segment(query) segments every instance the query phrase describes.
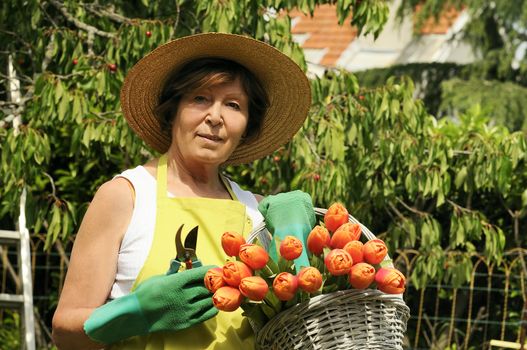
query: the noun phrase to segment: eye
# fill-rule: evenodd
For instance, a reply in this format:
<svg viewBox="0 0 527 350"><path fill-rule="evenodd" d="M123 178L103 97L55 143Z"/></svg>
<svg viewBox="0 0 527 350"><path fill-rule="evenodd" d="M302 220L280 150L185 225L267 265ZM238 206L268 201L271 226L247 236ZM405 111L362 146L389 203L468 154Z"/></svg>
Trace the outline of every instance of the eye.
<svg viewBox="0 0 527 350"><path fill-rule="evenodd" d="M207 102L207 98L204 96L200 95L196 95L193 99L194 101L198 103L202 103Z"/></svg>
<svg viewBox="0 0 527 350"><path fill-rule="evenodd" d="M228 106L236 110L240 110L240 105L238 103L234 102L228 102L227 105Z"/></svg>

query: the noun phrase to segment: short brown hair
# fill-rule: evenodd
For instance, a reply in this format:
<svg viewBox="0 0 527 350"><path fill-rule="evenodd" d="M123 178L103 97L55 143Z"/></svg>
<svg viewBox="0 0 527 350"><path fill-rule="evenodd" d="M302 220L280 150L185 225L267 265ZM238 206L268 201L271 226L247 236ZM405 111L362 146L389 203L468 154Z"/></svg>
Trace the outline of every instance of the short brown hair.
<svg viewBox="0 0 527 350"><path fill-rule="evenodd" d="M161 94L158 105L154 111L160 121L162 132L166 132L169 137L171 137L171 126L176 115L180 100L186 94L220 84L234 81L240 78L241 85L248 97L249 101L249 118L247 127L244 135L243 142L258 136L266 111L269 106L269 101L267 93L258 80L251 72L241 65L233 61L219 58L202 58L190 62L186 64L172 75L166 82Z"/></svg>

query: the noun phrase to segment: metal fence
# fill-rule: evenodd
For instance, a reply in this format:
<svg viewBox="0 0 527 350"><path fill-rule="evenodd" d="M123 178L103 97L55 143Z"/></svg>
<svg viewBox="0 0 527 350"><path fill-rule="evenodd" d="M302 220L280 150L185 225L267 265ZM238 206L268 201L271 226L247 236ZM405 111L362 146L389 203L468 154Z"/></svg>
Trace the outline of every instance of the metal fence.
<svg viewBox="0 0 527 350"><path fill-rule="evenodd" d="M491 340L497 340L520 343L522 335L522 312L526 305L525 273L522 264L523 257L527 256L527 250L515 248L505 253L504 258L499 265L481 254L473 254L471 258L473 263L469 284L458 287L436 283L417 291L409 281L405 298L411 309L411 318L408 325L408 335L407 344L410 349L445 349L454 344L456 349L488 349ZM409 276L420 252L414 250L398 251L394 264Z"/></svg>
<svg viewBox="0 0 527 350"><path fill-rule="evenodd" d="M455 344L455 349L488 349L491 340L501 340L520 343L522 311L526 303L525 273L522 267L522 256L527 256L527 250L512 249L504 254L504 260L498 265L480 254L472 255L473 267L469 284L456 288L452 286L439 283L431 284L420 290L416 290L409 279L405 299L411 310L405 347L409 349L446 349ZM69 262L69 256L73 243L73 238L65 242L56 242L48 252L44 252L45 235L33 235L31 243L32 255L32 269L36 323L36 333L37 349L51 349L51 320L65 276ZM17 275L17 261L14 247L0 246L1 266L1 292L15 292L21 287ZM398 250L394 256L394 264L409 277L420 252L411 250ZM9 329L16 333L16 314L0 309L0 321L4 328L4 333L0 333L0 348L9 350L3 342Z"/></svg>

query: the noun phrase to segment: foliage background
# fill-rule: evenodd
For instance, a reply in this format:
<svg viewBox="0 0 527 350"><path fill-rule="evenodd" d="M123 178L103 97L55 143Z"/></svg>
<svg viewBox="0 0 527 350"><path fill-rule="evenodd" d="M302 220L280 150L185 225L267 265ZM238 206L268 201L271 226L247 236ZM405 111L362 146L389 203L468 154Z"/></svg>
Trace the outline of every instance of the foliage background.
<svg viewBox="0 0 527 350"><path fill-rule="evenodd" d="M516 25L527 17L527 2L519 1L512 8L509 1L457 0L428 0L418 19L439 14L444 5L467 6L473 17L464 34L483 58L469 66L429 64L403 66L361 73L330 71L323 77L312 79L313 105L308 120L292 141L268 157L246 166L225 168L226 172L243 186L263 195L299 188L311 194L316 206L326 207L336 200L343 202L357 218L388 243L392 251L403 252L410 249L418 253L411 274L411 286L420 290L437 282L460 288L470 282L474 254L481 254L498 267L512 248L525 247L525 217L527 204L526 167L525 116L525 57L517 60L514 54L525 39L525 31ZM96 189L112 176L155 155L127 127L119 108L119 88L128 69L151 49L171 39L198 32L219 31L244 34L269 42L306 67L302 51L292 39L287 9L298 8L310 14L316 5L331 2L310 0L253 0L209 2L204 0L112 1L6 0L0 6L0 42L4 43L0 55L0 67L9 67L11 61L20 83L20 100L9 84L8 70L1 72L0 103L0 228L14 230L21 187L28 186L28 227L35 237L43 237L42 251L48 252L71 240ZM341 22L353 11L353 23L365 34L378 35L387 18L387 2L380 0L334 0ZM60 286L49 283L50 303L40 305L44 327L48 327ZM418 1L404 0L398 13L408 17ZM416 294L406 294L408 304L415 305ZM444 289L441 297L452 300L452 290ZM504 315L519 323L519 312ZM37 282L45 277L56 281L56 276L35 276ZM417 331L410 327L409 336Z"/></svg>

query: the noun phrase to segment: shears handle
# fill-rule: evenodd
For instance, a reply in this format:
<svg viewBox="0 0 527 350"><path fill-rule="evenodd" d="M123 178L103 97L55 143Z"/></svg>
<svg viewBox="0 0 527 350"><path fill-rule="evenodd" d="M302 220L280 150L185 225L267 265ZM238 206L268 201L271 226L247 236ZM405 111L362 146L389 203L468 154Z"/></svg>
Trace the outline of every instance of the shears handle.
<svg viewBox="0 0 527 350"><path fill-rule="evenodd" d="M182 262L176 259L172 259L170 263L170 267L166 274L168 275L173 274L178 272L183 264L185 264L185 267L187 270L193 268L202 266L202 262L198 259L193 259L182 263Z"/></svg>

